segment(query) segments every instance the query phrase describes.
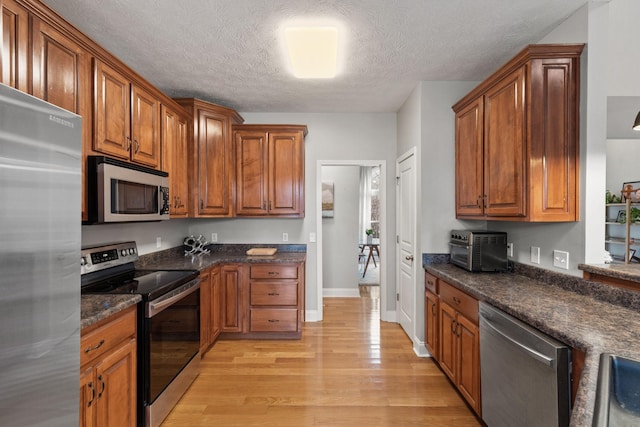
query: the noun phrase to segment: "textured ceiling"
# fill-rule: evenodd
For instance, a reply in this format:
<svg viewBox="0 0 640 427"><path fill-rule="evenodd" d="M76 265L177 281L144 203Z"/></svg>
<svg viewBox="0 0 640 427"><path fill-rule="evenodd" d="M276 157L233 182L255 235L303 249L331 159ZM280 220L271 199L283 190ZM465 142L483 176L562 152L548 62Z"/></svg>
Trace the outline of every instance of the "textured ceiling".
<svg viewBox="0 0 640 427"><path fill-rule="evenodd" d="M419 81L458 80L481 80L529 43L535 43L588 1L585 0L171 0L43 0L53 9L170 96L193 96L247 112L396 112ZM297 80L288 73L278 37L278 29L283 21L300 20L327 20L341 23L346 31L344 65L339 77L331 80Z"/></svg>

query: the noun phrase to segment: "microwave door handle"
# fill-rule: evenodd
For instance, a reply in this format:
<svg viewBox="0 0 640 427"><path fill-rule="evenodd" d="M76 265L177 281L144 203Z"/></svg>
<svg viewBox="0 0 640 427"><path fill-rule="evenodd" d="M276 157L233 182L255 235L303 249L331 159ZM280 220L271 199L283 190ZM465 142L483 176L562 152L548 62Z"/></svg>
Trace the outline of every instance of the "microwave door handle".
<svg viewBox="0 0 640 427"><path fill-rule="evenodd" d="M449 245L452 246L463 249L467 250L469 249L469 245L460 244L451 242L450 241Z"/></svg>

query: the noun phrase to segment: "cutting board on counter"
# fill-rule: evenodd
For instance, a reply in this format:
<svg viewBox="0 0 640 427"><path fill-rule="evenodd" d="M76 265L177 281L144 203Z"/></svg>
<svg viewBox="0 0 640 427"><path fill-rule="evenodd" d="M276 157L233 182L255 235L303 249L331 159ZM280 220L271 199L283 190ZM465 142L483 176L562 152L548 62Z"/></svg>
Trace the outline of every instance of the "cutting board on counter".
<svg viewBox="0 0 640 427"><path fill-rule="evenodd" d="M248 250L247 249L246 254L252 256L269 256L273 255L277 252L277 248L252 248Z"/></svg>

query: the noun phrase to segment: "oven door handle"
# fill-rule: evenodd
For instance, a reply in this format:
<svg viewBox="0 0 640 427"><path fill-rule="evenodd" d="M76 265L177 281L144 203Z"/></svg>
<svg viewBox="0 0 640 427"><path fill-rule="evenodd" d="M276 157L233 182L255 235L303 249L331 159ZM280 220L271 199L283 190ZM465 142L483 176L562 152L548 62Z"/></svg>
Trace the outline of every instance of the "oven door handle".
<svg viewBox="0 0 640 427"><path fill-rule="evenodd" d="M200 287L200 278L196 278L173 291L171 296L158 300L147 303L146 317L150 318L167 308L176 302L184 298L198 290Z"/></svg>

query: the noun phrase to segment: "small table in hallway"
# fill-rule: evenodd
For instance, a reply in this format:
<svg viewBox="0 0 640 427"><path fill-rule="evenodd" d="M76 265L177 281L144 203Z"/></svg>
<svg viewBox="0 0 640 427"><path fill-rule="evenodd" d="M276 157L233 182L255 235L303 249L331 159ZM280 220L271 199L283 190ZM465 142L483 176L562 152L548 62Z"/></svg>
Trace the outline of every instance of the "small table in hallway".
<svg viewBox="0 0 640 427"><path fill-rule="evenodd" d="M379 247L379 239L374 239L372 243L360 243L360 250L361 248L360 254L364 254L365 247L369 247L369 251L362 276L363 277L365 276L370 260L373 259L374 266L378 267L377 266L375 259L373 255L374 250L380 260Z"/></svg>

